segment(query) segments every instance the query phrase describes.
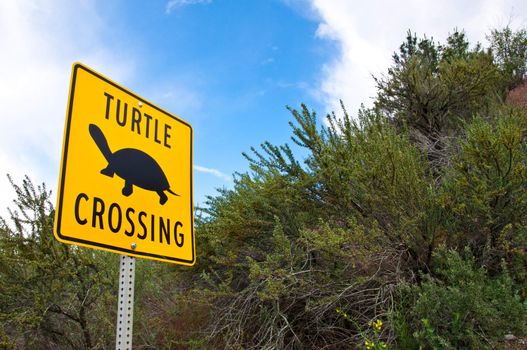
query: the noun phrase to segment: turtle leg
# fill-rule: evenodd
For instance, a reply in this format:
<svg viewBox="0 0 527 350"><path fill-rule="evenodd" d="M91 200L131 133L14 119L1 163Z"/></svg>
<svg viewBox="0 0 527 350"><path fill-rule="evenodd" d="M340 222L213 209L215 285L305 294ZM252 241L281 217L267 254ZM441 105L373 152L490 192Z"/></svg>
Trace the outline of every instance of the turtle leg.
<svg viewBox="0 0 527 350"><path fill-rule="evenodd" d="M100 171L100 173L110 177L113 177L115 172L113 168L109 165L108 166Z"/></svg>
<svg viewBox="0 0 527 350"><path fill-rule="evenodd" d="M125 196L130 196L132 194L133 190L133 184L131 182L127 181L125 181L125 185L122 190L122 194Z"/></svg>
<svg viewBox="0 0 527 350"><path fill-rule="evenodd" d="M158 194L160 198L160 203L161 205L165 204L168 199L167 195L163 192L165 191L159 190L161 191L157 191Z"/></svg>

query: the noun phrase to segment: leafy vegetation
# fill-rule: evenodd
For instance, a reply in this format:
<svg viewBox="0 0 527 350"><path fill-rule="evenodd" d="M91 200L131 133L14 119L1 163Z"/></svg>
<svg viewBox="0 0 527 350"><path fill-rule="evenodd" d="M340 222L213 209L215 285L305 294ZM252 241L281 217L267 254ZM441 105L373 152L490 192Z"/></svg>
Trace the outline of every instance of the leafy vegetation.
<svg viewBox="0 0 527 350"><path fill-rule="evenodd" d="M468 248L462 255L455 251L442 248L437 251L433 274L424 274L422 283L418 285L408 285L401 288L401 297L405 302L394 316L402 318L396 321L402 324L408 323L404 328L415 330L412 339L405 344L407 348L417 348L421 345L428 348L451 349L458 349L462 348L479 349L488 347L488 339L501 339L504 332L524 334L527 306L521 301L513 282L505 269L499 276L491 277L484 267L479 267ZM408 306L405 312L403 306Z"/></svg>
<svg viewBox="0 0 527 350"><path fill-rule="evenodd" d="M192 349L297 349L314 348L337 349L487 349L504 347L504 334L525 335L527 318L527 191L527 110L520 104L508 102L525 76L527 33L506 28L491 31L489 48L470 44L462 31L455 30L443 45L409 32L386 75L376 78L378 94L374 108L361 110L352 118L344 108L321 123L317 115L305 106L291 110L292 141L308 155L298 161L290 145L277 146L266 142L246 156L250 171L236 174L233 189L222 189L197 211L198 264L190 269L144 261L138 261L134 345L141 349ZM42 348L101 349L113 347L116 259L113 255L60 244L51 235L53 212L46 187L34 187L26 177L19 186L15 181L17 211L0 226L0 344L6 348Z"/></svg>
<svg viewBox="0 0 527 350"><path fill-rule="evenodd" d="M11 212L11 226L4 219L0 224L0 339L4 348L35 348L42 349L65 348L80 349L100 347L113 339L113 314L108 314L107 309L115 309L115 299L112 293L116 284L116 259L100 252L62 244L54 239L52 229L54 211L49 200L49 193L44 186L34 187L26 176L20 186L12 182L17 196L15 203L17 209Z"/></svg>

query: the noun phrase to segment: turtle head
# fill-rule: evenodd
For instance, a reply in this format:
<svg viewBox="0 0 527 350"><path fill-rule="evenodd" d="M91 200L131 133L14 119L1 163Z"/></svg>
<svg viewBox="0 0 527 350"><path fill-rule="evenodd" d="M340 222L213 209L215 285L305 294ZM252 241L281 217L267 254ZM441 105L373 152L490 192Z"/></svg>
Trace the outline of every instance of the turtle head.
<svg viewBox="0 0 527 350"><path fill-rule="evenodd" d="M109 161L109 159L112 154L112 153L108 145L108 143L102 131L99 127L94 124L90 124L89 127L89 132L91 136L100 150L104 157Z"/></svg>

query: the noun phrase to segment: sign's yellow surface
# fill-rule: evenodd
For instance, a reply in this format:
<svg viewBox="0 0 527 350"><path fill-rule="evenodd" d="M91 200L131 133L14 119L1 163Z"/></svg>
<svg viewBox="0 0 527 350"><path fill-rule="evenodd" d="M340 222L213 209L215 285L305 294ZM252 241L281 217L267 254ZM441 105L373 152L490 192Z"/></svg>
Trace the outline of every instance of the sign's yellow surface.
<svg viewBox="0 0 527 350"><path fill-rule="evenodd" d="M195 247L193 225L193 133L190 124L163 110L83 65L76 63L73 67L65 128L55 223L55 236L61 242L80 245L138 257L147 258L186 265L193 265L195 261Z"/></svg>

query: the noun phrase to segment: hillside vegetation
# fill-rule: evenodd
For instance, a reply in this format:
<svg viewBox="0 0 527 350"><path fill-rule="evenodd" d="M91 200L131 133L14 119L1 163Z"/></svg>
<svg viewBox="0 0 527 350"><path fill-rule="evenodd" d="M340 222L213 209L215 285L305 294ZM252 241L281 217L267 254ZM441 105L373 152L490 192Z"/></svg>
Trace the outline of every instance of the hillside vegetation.
<svg viewBox="0 0 527 350"><path fill-rule="evenodd" d="M298 109L290 108L293 146L264 143L246 155L250 171L236 174L233 189L222 189L196 212L197 265L189 268L138 260L134 333L134 349L482 349L506 348L505 335L525 336L527 329L527 118L525 90L527 31L513 31L507 27L488 34L489 47L468 43L463 32L455 30L443 44L409 32L386 74L375 78L378 91L373 109L362 108L357 115L350 115L344 108L322 120L304 104ZM117 255L57 243L52 234L53 209L45 186L34 186L28 178L12 180L17 196L11 216L0 223L0 349L113 349L114 345L118 259ZM295 158L296 145L306 150L302 159Z"/></svg>

